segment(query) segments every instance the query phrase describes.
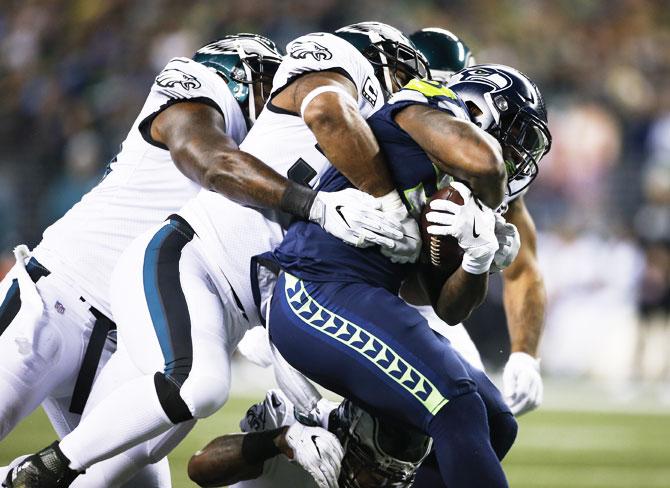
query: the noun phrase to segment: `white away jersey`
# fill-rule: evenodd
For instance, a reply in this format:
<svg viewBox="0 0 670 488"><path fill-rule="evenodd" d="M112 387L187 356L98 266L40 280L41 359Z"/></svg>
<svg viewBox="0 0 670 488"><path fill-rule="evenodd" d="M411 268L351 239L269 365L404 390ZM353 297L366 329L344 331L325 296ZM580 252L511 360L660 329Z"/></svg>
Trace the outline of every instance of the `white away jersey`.
<svg viewBox="0 0 670 488"><path fill-rule="evenodd" d="M50 270L68 278L79 287L78 293L103 313L110 315L108 288L112 271L118 259L130 242L151 227L166 219L169 214L177 212L188 200L196 195L200 187L182 174L174 164L167 149L150 138L150 123L163 108L183 100L197 100L212 106L223 114L228 134L239 144L246 135L246 124L242 111L223 80L212 70L188 58L173 58L156 78L145 104L122 145L120 153L110 164L106 177L64 216L44 232L43 239L34 252L37 259Z"/></svg>
<svg viewBox="0 0 670 488"><path fill-rule="evenodd" d="M203 190L179 212L194 229L209 250L210 257L215 261L238 295L247 314L254 321L256 310L251 292L249 262L252 256L274 249L283 239L283 228L290 222L285 214L267 210L258 210L240 206L214 192ZM270 100L240 147L258 158L279 173L299 183L316 187L322 174L330 167L330 163L318 146L316 139L299 114L289 113L274 106ZM273 80L273 95L278 92L299 75L309 72L324 71L336 71L345 75L357 85L360 114L367 118L384 104L380 85L369 62L349 43L331 34L318 33L302 36L287 45L288 53L284 58Z"/></svg>
<svg viewBox="0 0 670 488"><path fill-rule="evenodd" d="M281 92L291 81L308 72L329 71L340 73L351 80L357 88L359 113L366 119L384 105L384 99L381 87L374 73L373 67L353 45L334 35L325 33L313 33L298 38L287 45L287 52L273 80L272 96ZM271 99L251 131L245 147L280 173L289 177L295 181L314 187L318 185L320 177L330 165L318 146L316 139L299 114L287 112L275 106Z"/></svg>
<svg viewBox="0 0 670 488"><path fill-rule="evenodd" d="M263 402L253 405L247 412L246 416L239 424L243 432L257 432L275 429L284 426L289 426L296 422L293 412L293 405L280 390L274 389L268 392ZM275 488L280 487L303 488L318 488L311 476L298 465L290 463L285 456L280 455L268 460L264 463L262 475L257 479L240 482L229 488Z"/></svg>

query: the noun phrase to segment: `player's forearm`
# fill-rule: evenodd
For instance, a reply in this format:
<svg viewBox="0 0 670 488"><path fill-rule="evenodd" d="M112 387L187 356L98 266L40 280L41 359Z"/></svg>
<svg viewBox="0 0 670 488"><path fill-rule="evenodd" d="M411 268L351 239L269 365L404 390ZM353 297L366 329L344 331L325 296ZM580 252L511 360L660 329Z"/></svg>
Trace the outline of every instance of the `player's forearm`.
<svg viewBox="0 0 670 488"><path fill-rule="evenodd" d="M448 325L455 325L463 321L468 318L474 309L482 303L486 295L488 286L488 273L484 273L477 275L468 273L462 268L458 268L445 282L435 305L435 310L438 316L444 320Z"/></svg>
<svg viewBox="0 0 670 488"><path fill-rule="evenodd" d="M396 114L396 122L428 153L435 164L449 174L467 183L474 194L490 208L498 208L504 196L506 174L500 145L490 136L470 122L457 119L441 111L421 105L413 105Z"/></svg>
<svg viewBox="0 0 670 488"><path fill-rule="evenodd" d="M338 98L339 94L325 93L313 101L306 110L304 120L317 139L319 146L333 166L339 170L357 188L376 197L383 196L394 190L394 186L384 158L372 131L358 111L352 100Z"/></svg>
<svg viewBox="0 0 670 488"><path fill-rule="evenodd" d="M225 123L221 114L209 106L204 104L183 102L169 107L157 116L151 127L151 134L154 139L167 147L176 166L184 175L204 188L217 192L228 198L241 204L264 208L273 208L283 210L301 218L308 218L310 208L316 193L307 188L300 188L252 155L239 149L236 143L225 131Z"/></svg>
<svg viewBox="0 0 670 488"><path fill-rule="evenodd" d="M517 227L521 240L521 246L516 259L503 273L503 300L511 343L511 352L524 352L536 357L544 322L546 298L546 292L537 257L537 234L533 220L525 205L523 197L519 197L511 202L505 216L508 221Z"/></svg>
<svg viewBox="0 0 670 488"><path fill-rule="evenodd" d="M210 487L230 485L241 481L254 479L262 474L264 460L274 457L287 449L284 435L287 428L283 428L270 432L255 432L247 434L229 434L215 439L190 459L188 466L188 472L189 478L201 487ZM272 438L270 446L268 437ZM263 443L269 444L263 447ZM251 450L251 453L245 452ZM254 449L255 445L259 446Z"/></svg>
<svg viewBox="0 0 670 488"><path fill-rule="evenodd" d="M204 143L196 139L181 147L172 151L172 156L178 166L192 168L189 177L208 190L216 192L240 204L261 208L268 208L282 210L300 218L307 219L316 192L306 187L302 187L284 177L249 153L235 149L219 150L211 148L215 145ZM208 161L201 165L200 161Z"/></svg>
<svg viewBox="0 0 670 488"><path fill-rule="evenodd" d="M537 356L539 343L543 327L546 301L546 294L543 279L537 267L530 267L514 279L504 279L503 299L511 343L511 352L524 352L533 356Z"/></svg>

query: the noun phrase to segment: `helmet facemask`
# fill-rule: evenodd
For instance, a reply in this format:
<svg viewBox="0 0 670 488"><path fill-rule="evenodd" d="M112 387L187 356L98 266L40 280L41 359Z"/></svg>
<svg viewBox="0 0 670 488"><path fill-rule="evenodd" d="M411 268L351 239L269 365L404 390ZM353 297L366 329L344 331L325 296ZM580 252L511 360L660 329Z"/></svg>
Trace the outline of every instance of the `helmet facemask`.
<svg viewBox="0 0 670 488"><path fill-rule="evenodd" d="M545 123L537 116L525 109L521 109L514 117L506 130L497 137L503 149L503 157L508 177L508 184L507 195L513 196L523 191L534 180L538 173L538 164L542 157L549 151L551 144L551 138Z"/></svg>
<svg viewBox="0 0 670 488"><path fill-rule="evenodd" d="M258 113L256 106L258 100L262 107L269 97L269 95L272 85L272 80L278 68L280 61L277 61L273 58L267 58L260 54L256 53L248 53L238 44L237 51L241 62L228 74L220 73L222 77L228 81L227 77L239 84L233 91L237 91L241 94L234 93L235 97L239 102L246 103L246 111L243 106L243 111L248 120L250 126L255 123ZM237 90L238 87L245 87Z"/></svg>
<svg viewBox="0 0 670 488"><path fill-rule="evenodd" d="M380 83L386 98L396 92L412 79L417 78L430 78L427 60L415 47L411 40L396 28L379 22L362 22L339 28L335 33L356 47L373 66L376 76Z"/></svg>
<svg viewBox="0 0 670 488"><path fill-rule="evenodd" d="M377 76L388 95L397 92L413 78L430 78L427 62L421 53L410 47L394 41L384 40L377 34L373 32L370 36L374 41L363 51L363 55L368 59L375 69Z"/></svg>
<svg viewBox="0 0 670 488"><path fill-rule="evenodd" d="M247 126L251 128L257 117L258 113L257 106L262 106L267 100L272 84L272 80L281 62L281 55L272 41L264 37L252 34L239 34L229 36L205 46L196 52L195 60L215 70L219 76L224 79L241 108L247 121Z"/></svg>
<svg viewBox="0 0 670 488"><path fill-rule="evenodd" d="M551 144L551 137L546 120L546 111L542 97L536 85L524 75L516 70L502 65L482 65L462 70L455 74L448 85L462 99L469 111L471 121L491 135L501 144L507 175L507 196L511 197L525 190L538 174L538 162L549 151Z"/></svg>

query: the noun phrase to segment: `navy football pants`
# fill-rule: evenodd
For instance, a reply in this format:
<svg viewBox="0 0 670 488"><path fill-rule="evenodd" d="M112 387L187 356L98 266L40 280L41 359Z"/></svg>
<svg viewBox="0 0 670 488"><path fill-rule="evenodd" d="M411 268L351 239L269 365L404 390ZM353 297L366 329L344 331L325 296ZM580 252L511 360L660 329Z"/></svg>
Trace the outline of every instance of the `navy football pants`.
<svg viewBox="0 0 670 488"><path fill-rule="evenodd" d="M373 414L394 418L417 428L434 438L436 452L444 480L450 488L507 486L498 460L490 442L485 402L477 391L477 384L468 365L444 338L436 336L423 317L401 299L384 289L358 283L320 283L306 282L284 273L278 281L272 301L270 316L270 334L272 341L290 364L315 382L359 404ZM464 472L475 473L465 480L453 475ZM461 470L470 464L473 470Z"/></svg>

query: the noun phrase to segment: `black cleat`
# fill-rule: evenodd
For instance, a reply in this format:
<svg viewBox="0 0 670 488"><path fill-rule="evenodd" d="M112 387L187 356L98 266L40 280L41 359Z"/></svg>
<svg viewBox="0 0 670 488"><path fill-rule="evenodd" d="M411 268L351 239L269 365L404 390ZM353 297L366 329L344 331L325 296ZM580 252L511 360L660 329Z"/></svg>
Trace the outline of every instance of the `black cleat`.
<svg viewBox="0 0 670 488"><path fill-rule="evenodd" d="M6 478L1 486L4 488L67 488L79 474L79 473L69 468L70 462L62 452L58 446L58 442L54 442L53 444L35 454L28 457L9 471Z"/></svg>

